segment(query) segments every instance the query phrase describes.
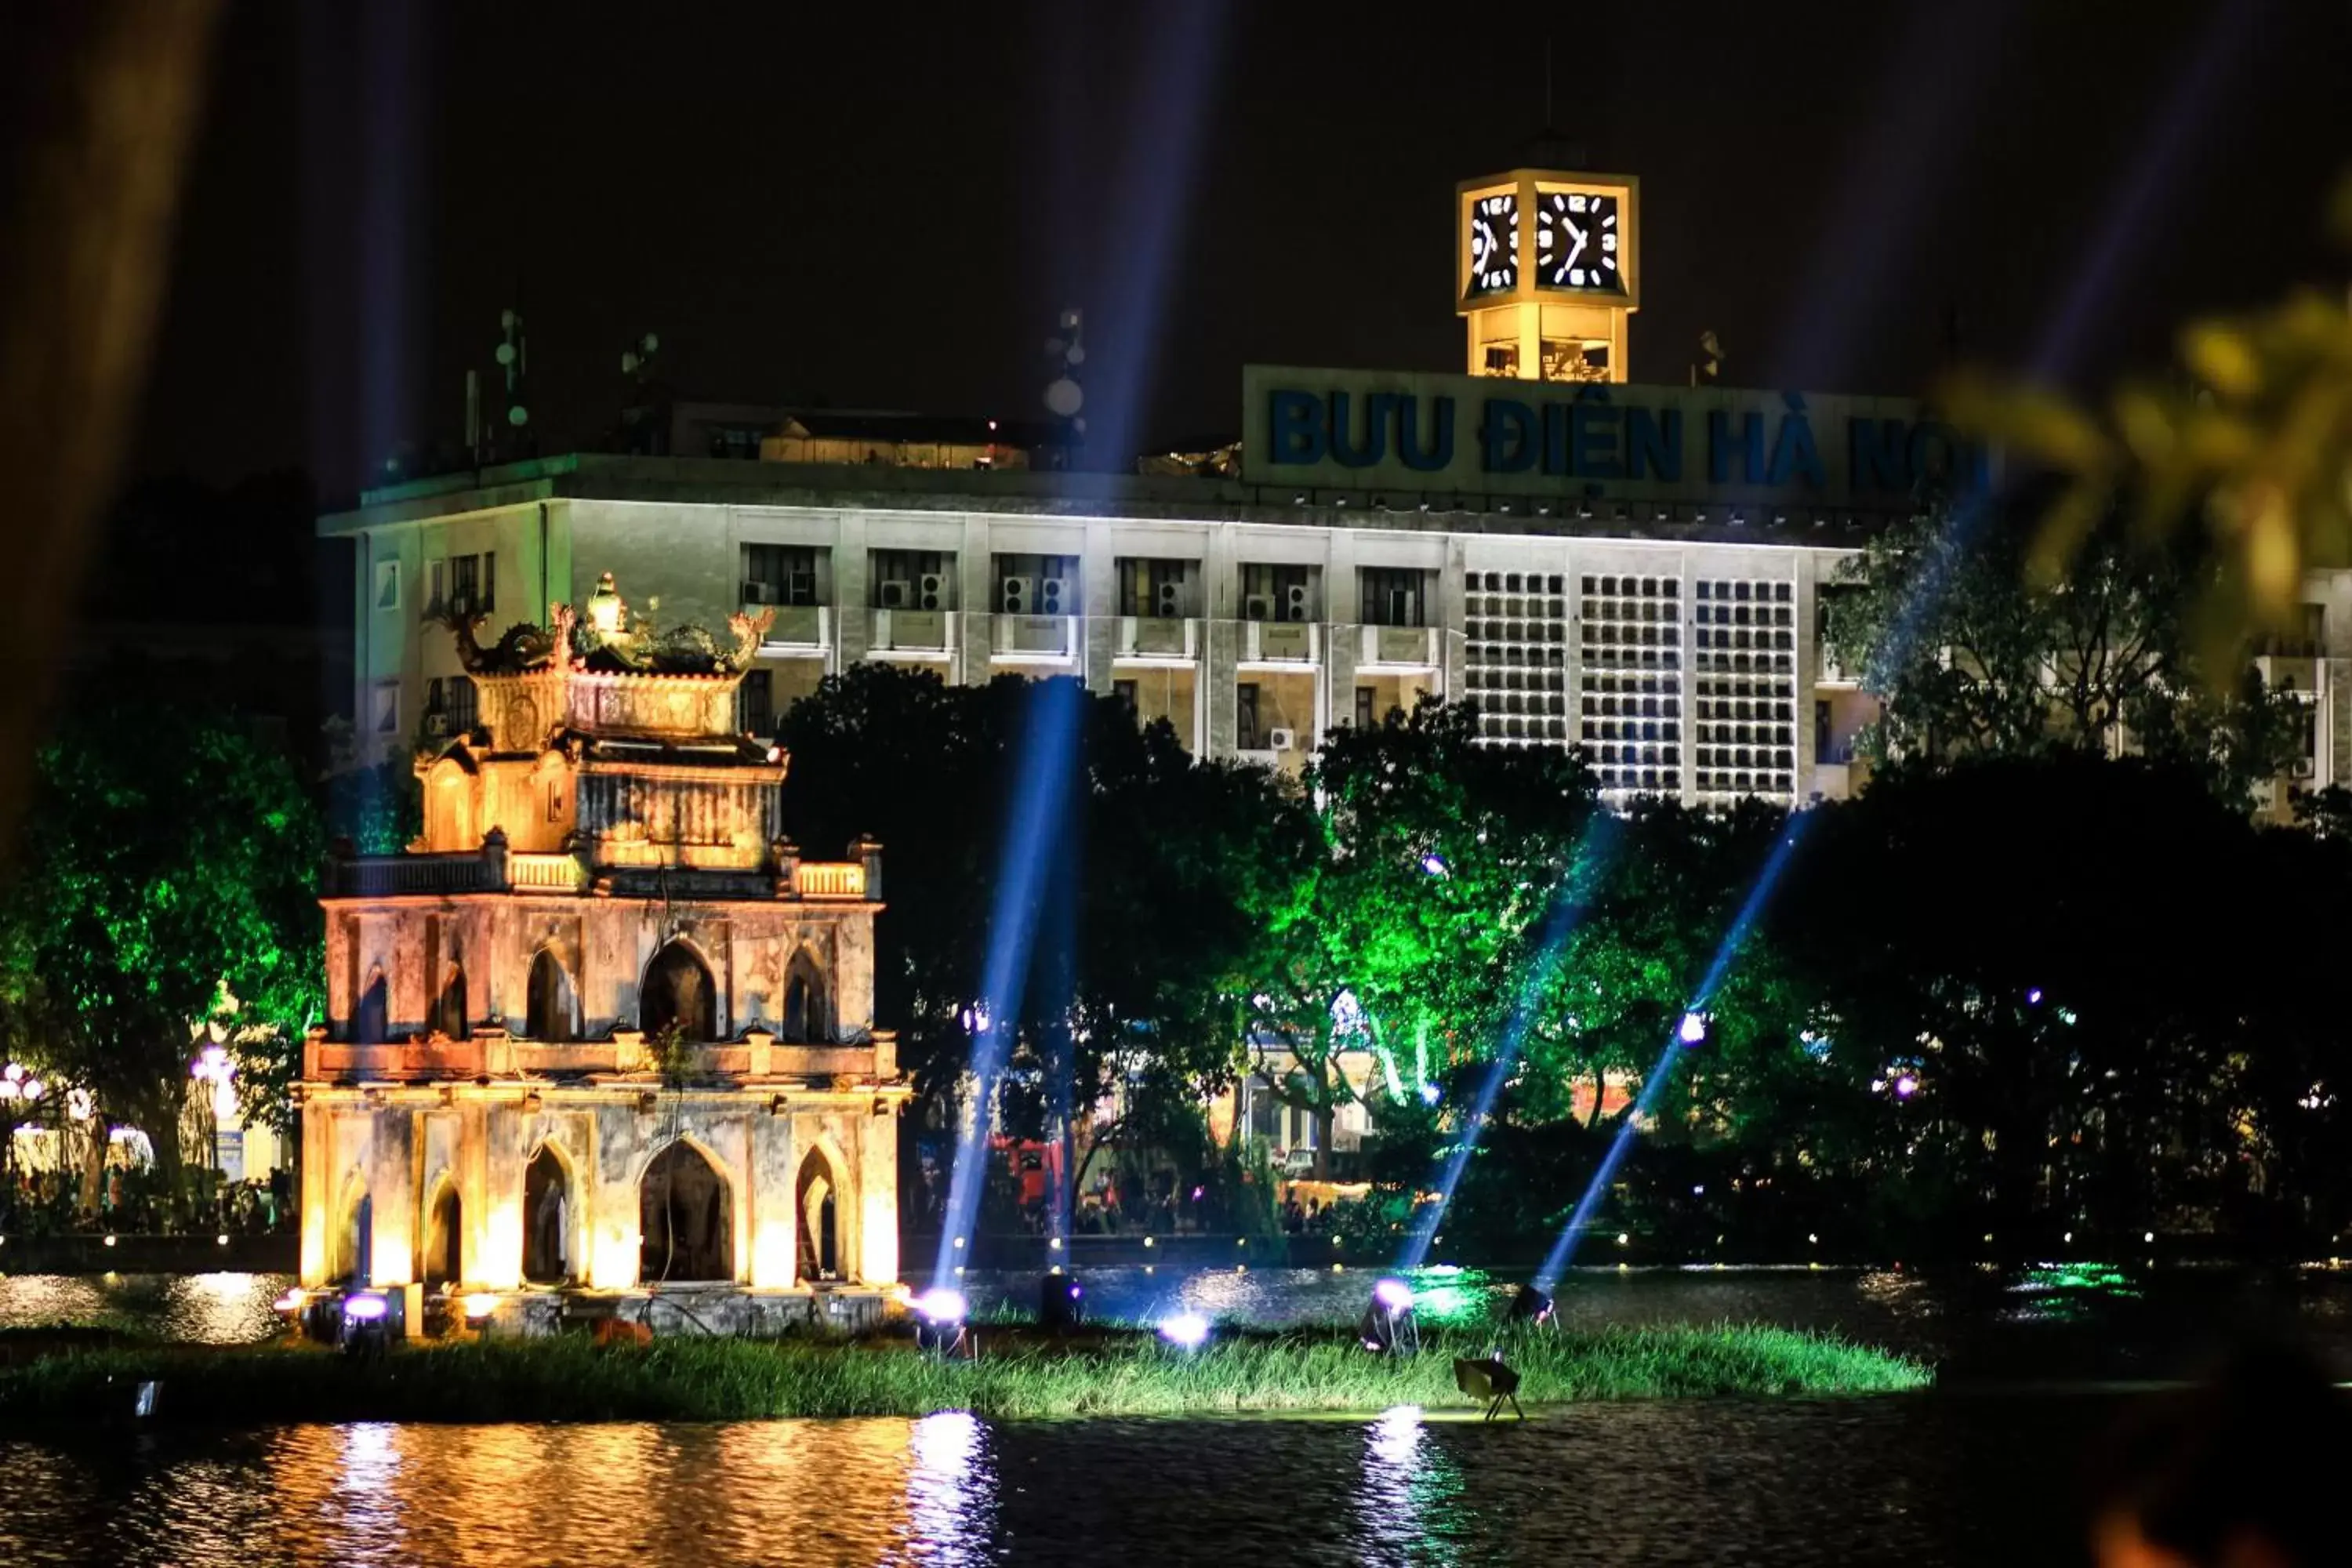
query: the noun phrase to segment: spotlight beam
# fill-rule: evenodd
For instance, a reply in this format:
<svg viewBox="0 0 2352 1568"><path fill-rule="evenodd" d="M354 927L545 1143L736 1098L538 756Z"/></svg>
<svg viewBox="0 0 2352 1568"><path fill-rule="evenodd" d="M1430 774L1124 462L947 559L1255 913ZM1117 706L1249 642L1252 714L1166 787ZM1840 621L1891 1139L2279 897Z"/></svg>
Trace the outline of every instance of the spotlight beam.
<svg viewBox="0 0 2352 1568"><path fill-rule="evenodd" d="M1615 816L1596 809L1554 893L1513 1010L1505 1021L1494 1054L1436 1183L1437 1200L1410 1231L1396 1267L1408 1271L1423 1265L1489 1119L1501 1089L1517 1064L1528 1031L1567 942L1588 909L1599 861L1614 847ZM1588 873L1580 889L1579 872Z"/></svg>
<svg viewBox="0 0 2352 1568"><path fill-rule="evenodd" d="M1587 1226L1664 1085L1677 1053L1689 1047L1683 1037L1685 1022L1696 1016L1703 1018L1707 1003L1727 977L1749 931L1769 902L1810 817L1802 813L1792 815L1716 952L1705 975L1673 1029L1653 1070L1646 1076L1634 1105L1626 1113L1586 1189L1533 1281L1540 1292L1551 1293L1570 1264L1581 1230Z"/></svg>
<svg viewBox="0 0 2352 1568"><path fill-rule="evenodd" d="M1051 857L1053 828L1066 797L1066 786L1074 761L1083 694L1075 679L1042 681L1028 694L1030 711L1011 797L980 993L984 1016L975 1023L969 1075L973 1088L956 1155L933 1277L935 1289L951 1284L958 1246L969 1236L983 1186L994 1100L1021 1005L1042 901L1045 869Z"/></svg>

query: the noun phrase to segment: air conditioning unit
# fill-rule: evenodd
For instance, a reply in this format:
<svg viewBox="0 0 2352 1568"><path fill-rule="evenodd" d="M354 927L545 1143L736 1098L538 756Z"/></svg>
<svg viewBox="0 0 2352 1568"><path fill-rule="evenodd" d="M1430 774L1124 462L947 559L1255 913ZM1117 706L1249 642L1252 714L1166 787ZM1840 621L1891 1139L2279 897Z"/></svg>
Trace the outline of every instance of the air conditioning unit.
<svg viewBox="0 0 2352 1568"><path fill-rule="evenodd" d="M1291 584L1284 590L1283 619L1292 622L1305 622L1310 619L1310 593L1307 583Z"/></svg>
<svg viewBox="0 0 2352 1568"><path fill-rule="evenodd" d="M776 603L776 589L774 584L760 581L745 581L741 585L740 603L747 605L772 605Z"/></svg>
<svg viewBox="0 0 2352 1568"><path fill-rule="evenodd" d="M882 608L899 609L908 607L911 599L910 584L903 580L886 580L879 584L879 604Z"/></svg>
<svg viewBox="0 0 2352 1568"><path fill-rule="evenodd" d="M1391 590L1389 595L1389 625L1405 626L1412 625L1417 618L1415 612L1417 595L1410 589L1397 588Z"/></svg>
<svg viewBox="0 0 2352 1568"><path fill-rule="evenodd" d="M1025 616L1031 614L1036 599L1036 580L1026 576L1007 576L1002 579L999 608L1003 613Z"/></svg>
<svg viewBox="0 0 2352 1568"><path fill-rule="evenodd" d="M1265 621L1272 619L1273 606L1273 598L1271 595L1253 594L1244 596L1244 618L1255 621Z"/></svg>
<svg viewBox="0 0 2352 1568"><path fill-rule="evenodd" d="M1155 583L1153 597L1154 614L1160 618L1180 618L1182 614L1182 584L1178 581L1168 580Z"/></svg>
<svg viewBox="0 0 2352 1568"><path fill-rule="evenodd" d="M929 611L944 609L948 578L942 574L922 574L918 582L919 595L918 607Z"/></svg>
<svg viewBox="0 0 2352 1568"><path fill-rule="evenodd" d="M1273 727L1266 731L1268 748L1277 752L1297 750L1297 735L1295 730L1286 727Z"/></svg>
<svg viewBox="0 0 2352 1568"><path fill-rule="evenodd" d="M426 735L437 738L446 738L450 732L451 728L449 717L445 713L427 713L423 720L423 728Z"/></svg>
<svg viewBox="0 0 2352 1568"><path fill-rule="evenodd" d="M1060 616L1068 613L1067 606L1073 602L1066 580L1060 577L1045 577L1039 581L1037 601L1039 613L1049 616Z"/></svg>
<svg viewBox="0 0 2352 1568"><path fill-rule="evenodd" d="M2294 760L2292 769L2292 775L2297 779L2310 779L2315 777L2315 758L2305 757Z"/></svg>

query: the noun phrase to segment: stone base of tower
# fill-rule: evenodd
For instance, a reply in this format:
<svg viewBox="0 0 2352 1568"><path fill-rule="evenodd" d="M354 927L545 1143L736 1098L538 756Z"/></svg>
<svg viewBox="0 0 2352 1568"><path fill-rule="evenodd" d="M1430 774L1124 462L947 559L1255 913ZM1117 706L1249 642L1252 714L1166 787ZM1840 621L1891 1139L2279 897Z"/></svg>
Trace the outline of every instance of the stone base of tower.
<svg viewBox="0 0 2352 1568"><path fill-rule="evenodd" d="M610 1291L579 1288L537 1289L509 1292L478 1292L452 1305L447 1323L453 1330L461 1317L468 1330L490 1338L543 1337L564 1332L592 1332L610 1322L633 1334L639 1325L655 1337L779 1338L790 1335L860 1333L881 1328L902 1311L901 1288L840 1285L763 1290L729 1284Z"/></svg>

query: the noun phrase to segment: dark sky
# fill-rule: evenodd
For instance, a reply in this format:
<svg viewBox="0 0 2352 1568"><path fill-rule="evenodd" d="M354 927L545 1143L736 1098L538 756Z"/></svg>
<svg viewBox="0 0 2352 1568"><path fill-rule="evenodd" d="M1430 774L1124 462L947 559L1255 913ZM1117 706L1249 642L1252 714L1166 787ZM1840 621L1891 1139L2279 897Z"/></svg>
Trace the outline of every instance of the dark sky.
<svg viewBox="0 0 2352 1568"><path fill-rule="evenodd" d="M530 331L534 419L552 448L592 442L616 407L617 354L639 332L662 334L664 375L683 396L1030 416L1045 379L1040 344L1063 302L1087 309L1088 392L1097 433L1148 442L1234 429L1245 361L1456 369L1451 215L1454 182L1507 165L1545 119L1545 34L1554 35L1554 121L1643 185L1644 306L1633 329L1633 379L1679 382L1698 331L1718 331L1736 382L1833 391L1916 392L1935 372L1947 306L1976 357L2078 381L2161 360L2178 321L2345 275L2316 233L2329 178L2352 160L2352 23L2339 0L1969 0L1955 5L1387 5L1280 4L457 5L355 0L341 6L241 5L224 31L132 477L185 469L216 481L281 465L310 468L329 498L347 497L396 441L456 438L465 368L490 370L499 311L520 291Z"/></svg>

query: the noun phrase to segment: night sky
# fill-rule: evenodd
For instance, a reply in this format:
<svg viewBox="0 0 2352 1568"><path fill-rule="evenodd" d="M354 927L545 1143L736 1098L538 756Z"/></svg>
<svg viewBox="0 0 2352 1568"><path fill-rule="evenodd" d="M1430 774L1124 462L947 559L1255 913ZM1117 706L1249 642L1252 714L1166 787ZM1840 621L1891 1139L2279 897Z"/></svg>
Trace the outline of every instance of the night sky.
<svg viewBox="0 0 2352 1568"><path fill-rule="evenodd" d="M466 367L490 372L499 311L520 290L530 331L533 418L549 449L594 444L618 405L617 355L640 332L660 332L662 374L680 397L1033 416L1045 375L1040 344L1063 303L1086 307L1089 410L1105 447L1234 432L1244 362L1459 369L1451 223L1454 184L1510 164L1545 121L1545 36L1553 36L1553 122L1607 168L1643 179L1644 308L1633 323L1633 378L1678 383L1703 327L1721 335L1732 382L1828 391L1918 392L1939 366L1948 308L1971 357L2081 384L2160 361L2181 318L2263 301L2294 281L2343 284L2316 222L2332 175L2352 159L2352 9L2337 3L1971 0L1957 5L1283 5L421 6L359 0L346 6L241 5L221 36L208 126L194 163L140 446L123 477L308 468L328 500L347 500L396 442L457 439Z"/></svg>

